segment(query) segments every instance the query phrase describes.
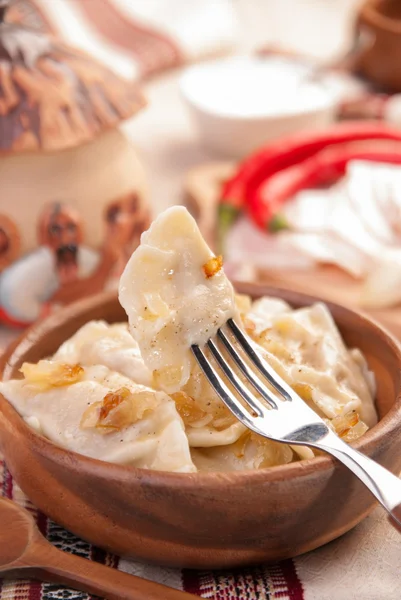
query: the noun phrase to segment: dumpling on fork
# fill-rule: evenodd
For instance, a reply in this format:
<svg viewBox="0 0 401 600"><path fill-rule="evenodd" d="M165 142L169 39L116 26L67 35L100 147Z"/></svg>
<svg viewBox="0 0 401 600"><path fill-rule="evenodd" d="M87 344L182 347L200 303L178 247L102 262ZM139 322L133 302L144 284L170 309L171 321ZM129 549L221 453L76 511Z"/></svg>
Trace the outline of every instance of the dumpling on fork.
<svg viewBox="0 0 401 600"><path fill-rule="evenodd" d="M188 381L193 361L190 348L193 344L204 345L228 319L234 316L236 311L233 287L222 270L222 257L215 257L204 240L195 221L185 208L177 206L163 212L142 236L140 245L132 255L121 278L119 292L119 299L127 314L132 335L137 342L146 365L153 371L156 383L168 393L176 392Z"/></svg>

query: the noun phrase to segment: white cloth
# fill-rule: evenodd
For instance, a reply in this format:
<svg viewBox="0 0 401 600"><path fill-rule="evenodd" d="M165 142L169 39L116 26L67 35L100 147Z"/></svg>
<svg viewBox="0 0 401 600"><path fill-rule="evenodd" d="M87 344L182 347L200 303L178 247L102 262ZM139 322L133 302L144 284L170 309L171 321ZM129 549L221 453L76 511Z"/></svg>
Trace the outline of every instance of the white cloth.
<svg viewBox="0 0 401 600"><path fill-rule="evenodd" d="M387 522L386 513L378 507L372 514L353 530L339 539L316 550L293 559L304 590L304 600L400 600L401 552L400 534Z"/></svg>
<svg viewBox="0 0 401 600"><path fill-rule="evenodd" d="M395 126L400 127L401 125L401 94L395 94L388 99L385 105L384 110L384 120Z"/></svg>
<svg viewBox="0 0 401 600"><path fill-rule="evenodd" d="M54 256L49 248L43 246L15 262L0 275L0 305L11 318L24 322L32 322L40 316L43 303L49 300L56 291L59 285ZM88 248L80 247L78 253L78 277L88 277L97 266L99 259L98 253Z"/></svg>

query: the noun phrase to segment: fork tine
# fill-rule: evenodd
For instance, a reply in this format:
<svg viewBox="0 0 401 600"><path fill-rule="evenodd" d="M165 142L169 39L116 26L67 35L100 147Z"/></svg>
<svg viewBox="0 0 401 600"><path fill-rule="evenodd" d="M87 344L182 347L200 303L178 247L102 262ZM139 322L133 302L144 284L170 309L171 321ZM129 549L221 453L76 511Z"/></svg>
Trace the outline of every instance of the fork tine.
<svg viewBox="0 0 401 600"><path fill-rule="evenodd" d="M230 355L244 375L248 380L272 408L277 409L278 407L276 403L274 395L264 386L258 380L255 376L252 371L243 360L222 330L220 328L217 333Z"/></svg>
<svg viewBox="0 0 401 600"><path fill-rule="evenodd" d="M211 352L223 371L229 381L242 397L257 414L259 417L266 416L267 410L258 400L249 393L241 380L237 376L227 362L212 340L209 340L207 344Z"/></svg>
<svg viewBox="0 0 401 600"><path fill-rule="evenodd" d="M270 366L266 361L261 358L250 343L247 338L232 319L228 319L227 324L237 341L245 353L256 367L269 382L287 401L293 401L292 392L289 387L284 381Z"/></svg>
<svg viewBox="0 0 401 600"><path fill-rule="evenodd" d="M199 365L207 379L221 399L226 405L241 422L251 429L256 430L249 413L239 400L234 396L215 370L210 364L202 350L196 345L192 345L191 349Z"/></svg>

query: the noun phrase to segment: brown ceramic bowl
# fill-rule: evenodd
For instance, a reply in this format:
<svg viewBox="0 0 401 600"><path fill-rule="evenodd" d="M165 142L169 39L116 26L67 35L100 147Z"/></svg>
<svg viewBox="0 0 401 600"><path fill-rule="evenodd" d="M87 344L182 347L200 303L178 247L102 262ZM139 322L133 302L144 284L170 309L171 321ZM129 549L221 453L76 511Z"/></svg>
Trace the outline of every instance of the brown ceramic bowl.
<svg viewBox="0 0 401 600"><path fill-rule="evenodd" d="M401 72L399 67L401 59L401 2L397 0L365 0L358 14L356 25L356 32L360 40L360 52L355 60L355 69L381 89L391 92L401 92Z"/></svg>
<svg viewBox="0 0 401 600"><path fill-rule="evenodd" d="M365 517L375 505L373 498L364 486L344 467L330 458L322 457L264 470L224 473L181 474L143 470L97 461L60 448L31 430L7 401L0 396L0 446L11 472L25 493L47 515L82 538L113 552L165 565L198 568L230 567L286 558L311 550L347 532ZM401 351L392 337L367 317L336 305L329 306L347 344L361 348L376 374L378 384L377 405L381 420L354 446L397 474L401 469ZM64 340L90 319L103 319L112 322L124 320L125 315L116 298L105 294L76 304L29 330L3 357L1 371L5 379L17 376L22 361L36 361L54 352ZM239 289L256 297L265 294L282 297L296 307L312 304L317 299L292 292L247 285Z"/></svg>

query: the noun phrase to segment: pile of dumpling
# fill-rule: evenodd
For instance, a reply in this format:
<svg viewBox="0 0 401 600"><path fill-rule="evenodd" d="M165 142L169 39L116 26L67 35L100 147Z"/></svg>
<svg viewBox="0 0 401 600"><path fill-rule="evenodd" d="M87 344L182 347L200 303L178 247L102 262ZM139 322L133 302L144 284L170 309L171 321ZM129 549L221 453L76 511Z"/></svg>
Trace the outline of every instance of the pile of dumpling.
<svg viewBox="0 0 401 600"><path fill-rule="evenodd" d="M148 231L142 235L141 244L129 261L120 282L120 301L128 316L128 323L111 324L101 321L88 322L64 343L50 359L21 366L22 379L0 382L0 390L31 427L54 442L70 450L101 460L144 468L175 472L222 471L264 468L314 456L313 451L305 447L292 447L265 439L247 430L222 403L200 371L190 349L192 344L204 345L229 318L235 318L258 345L262 355L308 404L347 442L357 438L378 421L374 405L375 381L360 351L347 349L328 309L322 304L295 310L280 299L262 298L253 302L249 297L236 295L223 270L221 257L215 257L204 241L194 220L183 207L173 207L159 216Z"/></svg>

